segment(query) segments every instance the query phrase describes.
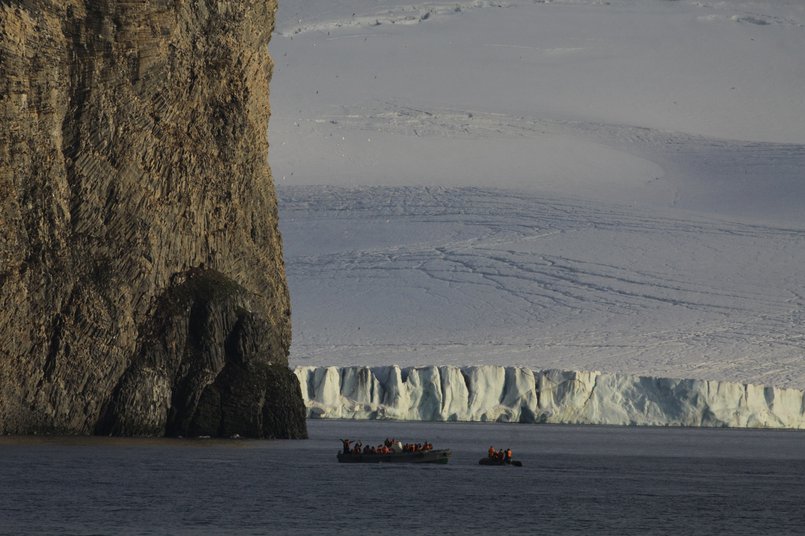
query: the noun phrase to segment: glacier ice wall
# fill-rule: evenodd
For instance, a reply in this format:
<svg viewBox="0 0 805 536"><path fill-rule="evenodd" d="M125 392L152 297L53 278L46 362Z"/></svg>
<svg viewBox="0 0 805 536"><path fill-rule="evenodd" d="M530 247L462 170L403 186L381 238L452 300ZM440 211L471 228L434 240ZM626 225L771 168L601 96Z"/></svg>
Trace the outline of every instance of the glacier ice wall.
<svg viewBox="0 0 805 536"><path fill-rule="evenodd" d="M297 367L294 372L299 379L309 418L356 419L386 419L428 421L481 421L543 423L805 429L805 394L801 390L740 383L687 379L654 378L612 373L551 370L532 370L528 368L495 366L436 366L414 367L382 366L378 367Z"/></svg>

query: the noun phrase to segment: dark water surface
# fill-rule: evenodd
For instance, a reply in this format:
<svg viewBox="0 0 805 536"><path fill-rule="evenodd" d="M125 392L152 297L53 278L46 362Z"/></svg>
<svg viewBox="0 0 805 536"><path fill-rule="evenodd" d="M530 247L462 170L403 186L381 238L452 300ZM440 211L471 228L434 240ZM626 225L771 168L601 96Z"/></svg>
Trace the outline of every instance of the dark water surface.
<svg viewBox="0 0 805 536"><path fill-rule="evenodd" d="M327 534L396 535L485 534L805 534L805 432L514 425L309 421L310 441L137 440L96 438L0 438L0 534L178 534L267 534L290 535ZM452 448L454 457L447 466L383 465L338 465L335 460L339 436L376 443L388 436L408 441L430 440L436 448ZM490 445L512 448L525 467L483 467L476 464Z"/></svg>

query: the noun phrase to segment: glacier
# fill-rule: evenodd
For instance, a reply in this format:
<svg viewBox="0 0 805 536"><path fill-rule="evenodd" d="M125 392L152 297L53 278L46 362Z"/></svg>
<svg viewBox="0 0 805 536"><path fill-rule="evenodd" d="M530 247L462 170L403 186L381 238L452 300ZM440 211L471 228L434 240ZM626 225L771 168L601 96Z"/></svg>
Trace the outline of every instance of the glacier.
<svg viewBox="0 0 805 536"><path fill-rule="evenodd" d="M538 370L512 366L436 366L402 367L393 365L372 367L360 366L342 367L298 366L294 371L300 382L308 418L428 421L472 421L495 422L705 427L767 428L805 429L805 394L802 390L713 380L660 378L593 371Z"/></svg>

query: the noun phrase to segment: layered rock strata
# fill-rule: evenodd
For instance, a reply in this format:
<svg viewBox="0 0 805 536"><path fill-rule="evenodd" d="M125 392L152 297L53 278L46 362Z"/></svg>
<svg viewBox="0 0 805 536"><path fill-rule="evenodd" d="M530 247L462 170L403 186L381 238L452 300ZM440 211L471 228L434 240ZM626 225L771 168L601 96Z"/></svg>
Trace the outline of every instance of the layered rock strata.
<svg viewBox="0 0 805 536"><path fill-rule="evenodd" d="M263 437L300 437L306 435L298 384L286 364L290 337L290 313L274 189L267 162L268 86L272 66L267 50L276 8L275 0L160 0L129 2L120 0L8 0L0 3L0 240L0 433L79 433L240 435Z"/></svg>

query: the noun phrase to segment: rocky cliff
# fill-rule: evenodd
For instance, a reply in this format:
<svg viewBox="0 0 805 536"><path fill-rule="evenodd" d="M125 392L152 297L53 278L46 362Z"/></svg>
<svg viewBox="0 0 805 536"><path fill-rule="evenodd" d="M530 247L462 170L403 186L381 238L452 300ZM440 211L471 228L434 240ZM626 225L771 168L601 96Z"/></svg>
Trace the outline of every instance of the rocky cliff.
<svg viewBox="0 0 805 536"><path fill-rule="evenodd" d="M272 66L267 50L276 8L276 0L0 0L0 360L0 433L75 433L240 435L262 437L304 437L304 411L298 382L286 365L290 336L290 313L274 189L267 162L268 86Z"/></svg>

